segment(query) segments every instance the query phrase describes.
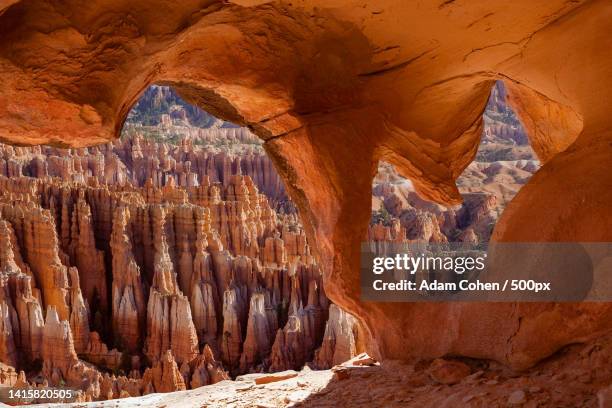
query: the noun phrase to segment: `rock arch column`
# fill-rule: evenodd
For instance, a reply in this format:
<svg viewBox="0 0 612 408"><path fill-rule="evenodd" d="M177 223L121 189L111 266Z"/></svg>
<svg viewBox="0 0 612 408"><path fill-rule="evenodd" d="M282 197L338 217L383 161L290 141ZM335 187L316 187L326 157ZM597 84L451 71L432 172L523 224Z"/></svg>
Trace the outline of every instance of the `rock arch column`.
<svg viewBox="0 0 612 408"><path fill-rule="evenodd" d="M281 137L267 140L264 145L285 181L291 197L299 207L302 220L322 264L325 275L326 293L343 307L363 316L364 307L359 301L359 243L367 235L367 227L371 214L371 181L376 171L377 165L375 146L370 132L380 131L381 121L372 120L372 116L380 119L377 113L368 110L357 112L346 112L330 118L321 117L302 127Z"/></svg>

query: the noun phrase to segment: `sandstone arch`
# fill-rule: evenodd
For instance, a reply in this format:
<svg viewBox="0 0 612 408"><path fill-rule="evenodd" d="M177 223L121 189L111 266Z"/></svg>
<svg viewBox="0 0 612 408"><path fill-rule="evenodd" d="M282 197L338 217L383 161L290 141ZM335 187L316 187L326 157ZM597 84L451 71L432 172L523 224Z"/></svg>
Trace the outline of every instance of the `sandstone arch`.
<svg viewBox="0 0 612 408"><path fill-rule="evenodd" d="M610 327L612 308L606 304L584 305L443 304L435 305L370 304L359 302L358 243L365 234L369 211L370 185L377 161L383 157L412 179L423 197L443 203L456 203L459 199L454 180L474 155L482 126L481 117L492 80L504 79L542 160L547 163L509 206L495 232L494 239L515 241L611 241L612 227L609 205L612 198L612 135L608 103L611 87L612 61L610 57L612 4L603 0L533 2L522 0L509 4L485 2L431 1L413 6L397 0L386 0L365 5L351 0L306 0L295 5L272 2L182 2L96 1L87 5L34 1L3 2L0 8L0 75L4 88L0 96L0 139L16 144L52 143L78 146L102 142L116 137L129 108L148 83L172 83L183 96L219 116L250 127L263 139L302 214L311 239L316 243L325 268L329 297L363 319L374 338L370 348L387 358L426 357L453 354L495 359L517 367L529 366L565 344L582 340Z"/></svg>

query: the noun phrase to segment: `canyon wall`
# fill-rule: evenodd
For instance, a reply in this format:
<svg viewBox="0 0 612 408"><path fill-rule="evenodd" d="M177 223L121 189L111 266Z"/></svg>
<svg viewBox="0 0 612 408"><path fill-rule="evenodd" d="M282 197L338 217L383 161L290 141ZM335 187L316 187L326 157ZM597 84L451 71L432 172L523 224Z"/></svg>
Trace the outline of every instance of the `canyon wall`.
<svg viewBox="0 0 612 408"><path fill-rule="evenodd" d="M238 0L220 3L116 2L98 1L83 9L74 3L50 4L34 0L3 3L0 18L0 75L6 91L0 94L0 138L13 143L84 146L116 139L132 105L151 82L174 86L183 97L219 117L250 128L264 143L302 217L303 227L319 258L328 297L359 318L370 337L368 351L386 358L433 358L449 354L496 360L516 368L527 368L567 344L581 342L610 330L611 304L394 304L361 302L359 294L359 243L367 234L371 211L371 184L381 159L393 165L401 175L410 178L419 197L445 205L459 205L463 199L455 181L475 156L484 124L482 117L493 82L502 80L542 166L510 203L492 235L498 241L611 241L612 224L610 215L612 138L608 100L611 92L610 23L612 5L606 0L538 2L519 0L509 6L501 2L426 1L413 8L398 0L364 3L348 0L290 3ZM46 297L60 298L70 291L67 284ZM54 263L51 272L63 283L62 267ZM161 303L177 298L160 291ZM68 312L58 304L58 317ZM226 356L235 346L228 342Z"/></svg>

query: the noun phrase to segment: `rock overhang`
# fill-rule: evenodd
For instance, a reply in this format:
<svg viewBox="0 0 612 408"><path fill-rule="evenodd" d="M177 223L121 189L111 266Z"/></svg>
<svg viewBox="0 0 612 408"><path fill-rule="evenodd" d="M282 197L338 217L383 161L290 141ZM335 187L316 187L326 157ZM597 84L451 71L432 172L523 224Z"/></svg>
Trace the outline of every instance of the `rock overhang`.
<svg viewBox="0 0 612 408"><path fill-rule="evenodd" d="M303 215L305 226L321 257L331 298L361 318L371 330L371 347L384 357L435 357L449 353L494 359L519 367L529 366L561 346L607 329L608 305L425 305L365 304L359 301L358 250L370 216L371 182L378 160L387 159L412 180L424 198L452 205L460 199L454 180L474 157L482 129L482 114L492 83L500 78L507 84L510 100L527 129L534 149L546 165L515 199L496 228L494 239L516 241L610 240L610 216L605 204L610 196L610 128L607 98L611 89L610 27L611 5L605 1L495 2L432 1L412 6L393 0L365 4L349 0L307 0L293 4L266 1L202 2L95 2L85 6L29 1L0 3L0 75L5 87L0 95L0 139L13 143L85 146L111 140L119 135L125 116L142 91L151 83L172 84L187 99L221 117L251 127L263 140ZM562 326L555 335L537 345L526 341L551 327L543 322L544 316ZM566 313L582 309L593 318L587 322L567 321ZM591 203L588 221L575 206L587 199ZM563 193L568 206L546 206ZM559 185L559 176L579 187L571 190ZM407 339L414 346L410 351L400 345ZM476 322L473 316L480 314L486 319Z"/></svg>

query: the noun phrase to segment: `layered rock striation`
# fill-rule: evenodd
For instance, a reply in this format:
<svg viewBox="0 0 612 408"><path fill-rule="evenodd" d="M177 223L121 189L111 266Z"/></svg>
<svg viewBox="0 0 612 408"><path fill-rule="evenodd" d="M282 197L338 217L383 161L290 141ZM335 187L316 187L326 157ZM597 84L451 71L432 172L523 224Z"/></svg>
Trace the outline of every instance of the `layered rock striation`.
<svg viewBox="0 0 612 408"><path fill-rule="evenodd" d="M301 368L314 359L316 349L322 345L330 303L322 288L322 274L295 213L276 212L249 176L234 171L225 185L206 176L197 186L179 186L171 182L159 187L149 180L143 186L119 181L102 183L91 174L85 183L72 177L67 180L41 173L39 178L22 176L0 177L0 327L4 333L0 348L0 360L33 385L41 378L49 385L65 384L81 391L80 400L97 400L187 389L213 383L239 374Z"/></svg>
<svg viewBox="0 0 612 408"><path fill-rule="evenodd" d="M610 304L399 304L360 302L359 250L371 217L371 180L380 159L390 163L411 180L421 197L446 205L459 205L462 198L455 181L475 156L483 125L482 115L493 82L503 80L542 166L506 209L492 236L499 242L611 242L612 140L608 97L612 91L609 24L612 7L609 1L517 0L509 7L504 2L425 1L415 7L398 0L359 4L349 0L292 2L234 0L203 5L198 2L97 2L84 10L75 2L9 1L0 4L0 76L5 87L0 95L0 138L19 144L55 143L80 147L117 138L128 110L150 83L173 84L185 98L226 119L251 127L264 142L304 220L304 227L319 256L329 297L362 319L372 336L368 350L387 358L435 357L455 355L492 359L517 367L529 367L568 344L580 342L611 329ZM61 285L56 293L41 295L54 301L60 316L67 314L60 303L68 288L61 266L52 269ZM32 273L36 277L41 267L33 262Z"/></svg>

